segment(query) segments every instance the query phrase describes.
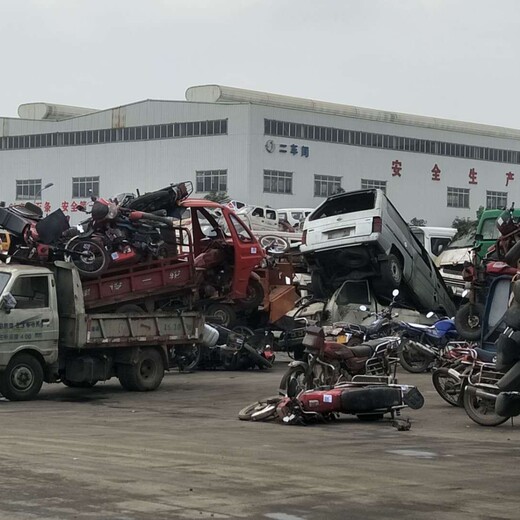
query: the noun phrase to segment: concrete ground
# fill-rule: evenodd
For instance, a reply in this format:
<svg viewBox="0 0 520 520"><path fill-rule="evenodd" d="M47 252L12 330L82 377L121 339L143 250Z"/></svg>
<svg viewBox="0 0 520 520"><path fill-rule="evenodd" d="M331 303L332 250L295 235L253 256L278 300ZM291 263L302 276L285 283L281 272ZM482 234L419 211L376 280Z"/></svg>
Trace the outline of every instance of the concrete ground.
<svg viewBox="0 0 520 520"><path fill-rule="evenodd" d="M336 423L304 427L237 421L237 410L257 399L275 394L287 360L278 359L272 371L236 372L208 371L189 374L169 373L158 391L145 394L124 392L115 379L89 390L71 389L58 385L45 385L37 401L22 403L0 401L0 518L9 520L34 519L111 519L125 520L154 519L252 518L281 520L340 519L437 519L519 519L520 463L520 427L506 424L496 428L482 428L468 419L464 411L445 404L433 389L430 374L400 374L400 381L419 385L427 402L422 410L403 413L414 420L411 431L399 432L389 422L365 423L347 415Z"/></svg>

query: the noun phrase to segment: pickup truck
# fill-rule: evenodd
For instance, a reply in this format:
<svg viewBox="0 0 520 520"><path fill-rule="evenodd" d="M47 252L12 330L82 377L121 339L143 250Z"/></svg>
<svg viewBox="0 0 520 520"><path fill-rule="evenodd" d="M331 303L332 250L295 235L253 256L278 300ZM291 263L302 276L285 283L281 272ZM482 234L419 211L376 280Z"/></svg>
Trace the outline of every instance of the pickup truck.
<svg viewBox="0 0 520 520"><path fill-rule="evenodd" d="M72 263L57 261L49 267L29 265L0 264L0 394L12 401L30 400L38 394L44 381L48 383L60 382L73 387L89 387L115 376L127 391L150 391L158 388L169 365L170 349L177 345L190 345L203 343L204 317L196 312L90 313L86 311L82 285L78 272Z"/></svg>

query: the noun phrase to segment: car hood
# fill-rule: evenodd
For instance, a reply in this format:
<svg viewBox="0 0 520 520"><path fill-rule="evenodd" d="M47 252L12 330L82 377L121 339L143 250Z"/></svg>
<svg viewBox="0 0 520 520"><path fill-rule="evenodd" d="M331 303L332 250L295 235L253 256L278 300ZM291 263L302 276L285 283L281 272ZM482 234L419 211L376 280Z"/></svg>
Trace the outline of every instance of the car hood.
<svg viewBox="0 0 520 520"><path fill-rule="evenodd" d="M464 263L466 261L470 261L470 256L471 248L470 247L466 248L461 248L443 251L439 257L438 257L436 262L438 267L450 265L455 265Z"/></svg>

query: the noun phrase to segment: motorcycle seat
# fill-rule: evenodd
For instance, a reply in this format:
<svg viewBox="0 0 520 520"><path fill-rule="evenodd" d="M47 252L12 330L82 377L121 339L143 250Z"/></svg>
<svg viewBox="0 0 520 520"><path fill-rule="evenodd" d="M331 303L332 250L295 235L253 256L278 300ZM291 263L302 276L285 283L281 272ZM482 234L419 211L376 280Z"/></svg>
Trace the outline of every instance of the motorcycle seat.
<svg viewBox="0 0 520 520"><path fill-rule="evenodd" d="M364 344L359 345L350 347L349 348L356 358L357 357L369 357L373 355L374 351L374 350L370 345Z"/></svg>
<svg viewBox="0 0 520 520"><path fill-rule="evenodd" d="M481 348L476 347L474 350L477 352L478 358L480 360L487 363L489 362L490 363L494 361L497 355L497 353L488 351Z"/></svg>
<svg viewBox="0 0 520 520"><path fill-rule="evenodd" d="M337 359L350 359L353 357L365 358L373 356L373 349L368 345L349 346L343 343L339 343L331 341L326 341L324 344L324 351L326 356Z"/></svg>
<svg viewBox="0 0 520 520"><path fill-rule="evenodd" d="M32 210L23 206L12 206L10 209L11 211L19 216L30 219L34 220L38 220L41 219L42 215L41 213Z"/></svg>

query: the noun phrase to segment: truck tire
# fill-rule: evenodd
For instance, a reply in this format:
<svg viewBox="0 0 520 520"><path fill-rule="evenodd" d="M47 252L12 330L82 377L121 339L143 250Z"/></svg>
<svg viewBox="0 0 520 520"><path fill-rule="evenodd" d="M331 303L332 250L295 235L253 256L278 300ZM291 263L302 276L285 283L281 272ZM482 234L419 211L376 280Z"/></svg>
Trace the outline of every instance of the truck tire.
<svg viewBox="0 0 520 520"><path fill-rule="evenodd" d="M40 362L32 355L26 353L22 353L13 357L4 371L0 373L0 393L6 398L11 401L25 401L33 399L39 392L43 383L43 368Z"/></svg>
<svg viewBox="0 0 520 520"><path fill-rule="evenodd" d="M403 276L403 267L398 257L394 254L390 253L386 259L380 263L381 276L382 280L386 285L391 287L392 289L399 288L402 282Z"/></svg>
<svg viewBox="0 0 520 520"><path fill-rule="evenodd" d="M246 294L246 298L238 300L238 302L243 309L248 310L253 310L258 308L262 303L264 299L265 294L264 289L262 285L258 280L250 278L249 281Z"/></svg>
<svg viewBox="0 0 520 520"><path fill-rule="evenodd" d="M237 316L235 311L231 305L218 303L214 303L209 305L206 309L205 313L206 315L215 317L220 319L219 325L229 329L233 327L236 321Z"/></svg>
<svg viewBox="0 0 520 520"><path fill-rule="evenodd" d="M483 315L484 310L482 305L477 303L468 303L460 307L455 316L455 325L458 332L463 339L474 341L479 340L481 336L481 331Z"/></svg>
<svg viewBox="0 0 520 520"><path fill-rule="evenodd" d="M119 365L118 370L118 377L121 385L125 390L134 391L152 391L157 389L161 383L164 376L164 366L163 359L158 350L152 347L148 347L140 350L137 361L134 365Z"/></svg>

